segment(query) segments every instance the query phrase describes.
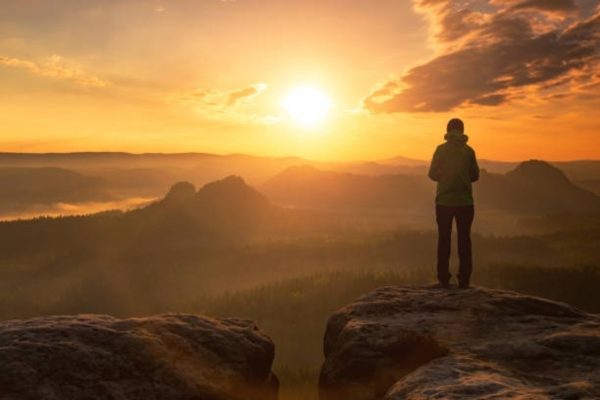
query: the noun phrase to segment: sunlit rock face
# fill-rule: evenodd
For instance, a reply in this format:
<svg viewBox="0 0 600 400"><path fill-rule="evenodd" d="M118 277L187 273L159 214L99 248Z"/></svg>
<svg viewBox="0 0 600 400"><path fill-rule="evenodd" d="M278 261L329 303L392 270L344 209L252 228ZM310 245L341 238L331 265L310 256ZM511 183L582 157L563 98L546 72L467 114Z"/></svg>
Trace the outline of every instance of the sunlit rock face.
<svg viewBox="0 0 600 400"><path fill-rule="evenodd" d="M415 287L383 287L366 295L335 313L328 321L324 346L326 359L322 367L319 385L321 400L472 399L600 399L600 317L577 310L565 304L511 292L477 288L464 290Z"/></svg>
<svg viewBox="0 0 600 400"><path fill-rule="evenodd" d="M270 339L260 332L251 321L236 319L216 319L184 314L165 314L146 318L119 319L103 315L55 316L19 321L15 320L0 323L0 399L42 399L46 400L119 399L135 400L139 399L254 400L271 400L277 397L277 380L270 371L274 353L274 346Z"/></svg>

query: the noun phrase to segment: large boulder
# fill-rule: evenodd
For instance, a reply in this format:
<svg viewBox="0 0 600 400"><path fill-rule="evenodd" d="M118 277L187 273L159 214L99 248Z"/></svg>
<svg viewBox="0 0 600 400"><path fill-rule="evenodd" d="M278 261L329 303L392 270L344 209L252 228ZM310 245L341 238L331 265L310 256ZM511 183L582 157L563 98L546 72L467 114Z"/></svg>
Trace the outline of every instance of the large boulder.
<svg viewBox="0 0 600 400"><path fill-rule="evenodd" d="M277 399L277 380L270 371L275 349L270 339L259 331L252 321L237 319L217 319L185 314L164 314L145 318L119 319L103 315L54 316L23 320L13 320L0 323L0 399L29 400L111 399L128 400L138 399L213 400L260 400Z"/></svg>
<svg viewBox="0 0 600 400"><path fill-rule="evenodd" d="M366 295L335 313L328 321L324 345L326 359L322 367L319 385L321 400L431 399L600 399L600 316L582 312L568 305L512 292L477 288L465 290L422 287L383 287Z"/></svg>

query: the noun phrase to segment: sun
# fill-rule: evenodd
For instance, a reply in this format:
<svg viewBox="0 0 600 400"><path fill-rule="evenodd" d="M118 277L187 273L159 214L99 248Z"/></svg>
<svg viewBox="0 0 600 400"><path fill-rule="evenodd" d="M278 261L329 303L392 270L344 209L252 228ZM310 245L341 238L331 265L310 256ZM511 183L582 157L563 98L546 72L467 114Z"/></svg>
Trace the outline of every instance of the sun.
<svg viewBox="0 0 600 400"><path fill-rule="evenodd" d="M289 92L282 101L282 105L289 115L296 123L305 128L316 128L328 115L332 105L331 99L322 91L310 86L298 86Z"/></svg>

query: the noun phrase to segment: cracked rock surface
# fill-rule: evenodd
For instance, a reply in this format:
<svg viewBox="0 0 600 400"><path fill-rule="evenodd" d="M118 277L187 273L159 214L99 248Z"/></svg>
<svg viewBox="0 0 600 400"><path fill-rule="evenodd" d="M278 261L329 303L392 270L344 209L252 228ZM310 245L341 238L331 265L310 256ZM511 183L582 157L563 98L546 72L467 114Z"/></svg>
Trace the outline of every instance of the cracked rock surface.
<svg viewBox="0 0 600 400"><path fill-rule="evenodd" d="M218 319L186 314L164 314L143 318L120 319L104 315L53 316L22 320L0 321L0 400L30 400L110 399L129 400L139 399L252 400L274 400L277 396L277 380L271 372L274 350L273 342L258 330L252 321L237 319Z"/></svg>
<svg viewBox="0 0 600 400"><path fill-rule="evenodd" d="M319 385L321 400L480 399L600 399L600 316L583 312L568 305L514 292L476 288L466 290L425 287L383 287L363 296L330 317L325 334L324 350L326 359L322 367Z"/></svg>

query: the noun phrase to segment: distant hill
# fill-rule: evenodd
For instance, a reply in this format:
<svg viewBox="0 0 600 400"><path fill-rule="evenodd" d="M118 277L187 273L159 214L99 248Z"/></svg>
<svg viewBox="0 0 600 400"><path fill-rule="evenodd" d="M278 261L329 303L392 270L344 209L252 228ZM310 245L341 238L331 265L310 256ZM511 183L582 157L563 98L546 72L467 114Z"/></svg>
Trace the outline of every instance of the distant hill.
<svg viewBox="0 0 600 400"><path fill-rule="evenodd" d="M236 241L249 235L268 214L273 207L266 197L245 183L240 177L232 176L205 185L198 190L189 182L176 183L163 198L148 205L127 211L108 211L89 215L54 218L45 217L8 222L0 222L0 253L9 253L16 250L15 243L19 246L30 246L34 241L36 246L64 247L79 246L92 252L101 246L127 247L129 252L147 251L156 245L171 247L183 246L192 242L197 246L208 243Z"/></svg>
<svg viewBox="0 0 600 400"><path fill-rule="evenodd" d="M397 157L392 159L375 162L359 162L341 163L333 166L327 165L319 167L341 172L346 172L367 175L407 174L418 175L425 175L429 167L429 161L424 161L408 159L401 157ZM505 173L515 168L520 163L514 162L507 162L482 159L478 160L480 168L485 169L490 172L497 173Z"/></svg>
<svg viewBox="0 0 600 400"><path fill-rule="evenodd" d="M418 175L390 175L370 176L321 170L314 167L306 165L288 168L268 181L259 188L264 193L272 200L289 206L304 207L333 208L408 208L412 209L417 208L430 207L432 200L432 185Z"/></svg>
<svg viewBox="0 0 600 400"><path fill-rule="evenodd" d="M329 162L313 161L297 157L269 157L240 154L221 155L206 153L151 153L137 154L118 152L80 152L70 153L0 153L0 203L0 214L5 218L66 213L84 213L117 207L125 209L161 196L177 181L187 181L198 187L226 176L234 175L242 177L248 184L265 190L275 200L282 203L303 206L350 207L414 208L431 205L431 185L426 176L429 161L413 159L400 156L376 161ZM515 169L520 163L480 159L480 166L490 174L483 174L482 183L476 186L487 187L481 193L483 204L502 209L532 209L537 208L523 205L528 200L509 195L517 181L507 176L507 183L497 174L505 174ZM600 194L600 160L549 163L562 170L575 185ZM304 165L313 168L311 185L315 185L317 192L299 187L286 194L277 188L288 173L298 166L301 171ZM563 201L563 206L549 204L546 209L561 209L567 207ZM331 187L319 188L319 184L324 179L330 182ZM43 205L68 203L68 206L48 208ZM336 178L326 178L324 172L332 172ZM72 207L73 203L82 204L87 202L95 204ZM298 177L291 173L291 183L296 182ZM527 188L518 188L518 192L526 192ZM373 177L372 181L362 177ZM362 185L368 189L359 190ZM488 191L497 195L487 195ZM492 182L485 184L487 178Z"/></svg>
<svg viewBox="0 0 600 400"><path fill-rule="evenodd" d="M508 172L512 170L518 166L520 162L513 162L499 161L483 159L479 159L478 162L480 168L492 173L496 173L503 174Z"/></svg>
<svg viewBox="0 0 600 400"><path fill-rule="evenodd" d="M410 173L412 168L413 171L417 173L428 168L430 161L429 159L425 160L414 159L401 156L397 156L392 158L377 161L375 164L382 166L400 168L402 169L394 173ZM500 161L484 159L479 159L478 161L481 168L484 168L490 172L499 173L505 173L515 168L520 163L516 162ZM387 173L393 173L392 171L387 171Z"/></svg>
<svg viewBox="0 0 600 400"><path fill-rule="evenodd" d="M259 188L273 201L289 206L340 209L347 208L417 210L425 208L430 209L434 198L434 184L425 176L399 174L393 175L370 176L319 170L310 166L290 167L271 179ZM600 209L600 198L592 193L573 184L562 171L545 162L533 160L519 164L515 169L505 174L494 174L483 170L480 181L473 186L478 207L516 212L535 213L575 212Z"/></svg>
<svg viewBox="0 0 600 400"><path fill-rule="evenodd" d="M179 180L177 174L164 169L147 167L137 168L122 168L102 167L100 168L76 168L77 172L90 176L96 177L104 181L112 194L118 197L135 197L145 196L155 197L162 196L168 188Z"/></svg>
<svg viewBox="0 0 600 400"><path fill-rule="evenodd" d="M146 153L138 154L118 152L80 152L78 153L0 153L0 166L23 167L58 167L86 173L91 171L104 178L110 177L111 171L115 172L124 171L131 177L135 173L140 181L149 178L156 180L158 171L171 175L176 179L169 184L174 183L178 180L187 180L197 185L201 185L229 175L239 175L252 184L258 184L291 165L314 163L311 161L295 157L269 157L238 154L223 155L204 153ZM150 171L154 171L153 175L149 176ZM168 185L161 190L166 190Z"/></svg>
<svg viewBox="0 0 600 400"><path fill-rule="evenodd" d="M429 165L429 159L421 160L399 156L378 160L364 160L337 162L328 162L316 161L298 157L280 157L256 156L244 154L178 153L147 153L103 152L45 153L16 153L0 152L0 167L57 167L74 170L85 170L85 174L89 171L127 170L131 173L138 172L142 178L151 171L162 171L173 175L178 180L187 180L199 185L230 175L239 175L251 184L259 184L288 167L302 165L310 165L322 169L372 175L407 173L422 173ZM551 163L562 170L574 181L582 181L600 177L600 161L590 160L563 161ZM520 163L494 160L479 159L480 167L494 173L505 173L515 168Z"/></svg>
<svg viewBox="0 0 600 400"><path fill-rule="evenodd" d="M403 157L405 156L397 156L377 161L377 163L384 165L405 166L421 166L426 165L429 161Z"/></svg>
<svg viewBox="0 0 600 400"><path fill-rule="evenodd" d="M600 209L600 198L593 193L573 184L562 171L546 162L537 160L530 160L520 164L513 170L503 175L484 173L481 178L481 182L476 187L477 198L481 203L502 209L518 212L543 213L576 212Z"/></svg>
<svg viewBox="0 0 600 400"><path fill-rule="evenodd" d="M562 170L573 182L599 195L600 195L600 160L575 160L577 161L553 162L551 164Z"/></svg>
<svg viewBox="0 0 600 400"><path fill-rule="evenodd" d="M51 167L34 168L30 167L0 167L0 210L21 209L31 205L49 204L61 202L70 203L92 201L106 201L112 198L108 190L107 183L101 178L89 176L61 168Z"/></svg>
<svg viewBox="0 0 600 400"><path fill-rule="evenodd" d="M422 175L426 174L428 166L426 165L399 165L385 164L374 162L357 162L353 163L343 163L329 168L333 171L364 175L369 175L373 176L378 175L405 174L416 175Z"/></svg>
<svg viewBox="0 0 600 400"><path fill-rule="evenodd" d="M165 154L155 153L142 154L91 152L74 153L0 153L0 197L0 217L5 218L29 217L40 215L78 214L116 207L128 208L133 204L139 204L162 196L170 186L179 181L189 181L197 187L233 174L242 176L247 183L259 184L287 167L308 161L291 157L261 157L238 154L222 155L198 153Z"/></svg>
<svg viewBox="0 0 600 400"><path fill-rule="evenodd" d="M163 199L143 208L126 213L123 217L148 234L156 233L179 236L192 235L199 235L207 238L228 239L237 239L247 235L257 226L269 211L271 206L266 197L245 183L243 179L237 176L230 176L208 184L196 191L194 185L188 182L180 182L172 186L168 193Z"/></svg>
<svg viewBox="0 0 600 400"><path fill-rule="evenodd" d="M54 258L46 256L46 252L67 257L69 268L80 268L84 260L92 259L103 260L115 266L132 264L144 266L153 264L162 271L169 266L172 254L175 258L183 248L196 254L212 251L223 245L238 244L251 237L272 208L268 200L238 177L231 176L205 186L197 191L191 183L183 182L174 185L165 197L146 206L128 211L113 211L81 216L29 219L0 223L0 261L29 254L33 246L40 255L35 261L45 266L43 270L49 278L62 268L63 264L55 264ZM164 259L157 260L153 258L156 253L161 253ZM143 274L162 273L143 269Z"/></svg>
<svg viewBox="0 0 600 400"><path fill-rule="evenodd" d="M172 186L163 199L142 209L148 212L153 212L157 210L177 210L188 207L191 211L200 213L217 219L220 215L230 215L240 216L247 213L260 213L269 208L270 204L267 198L249 185L241 177L232 175L205 185L196 191L194 185L188 182L179 182Z"/></svg>

